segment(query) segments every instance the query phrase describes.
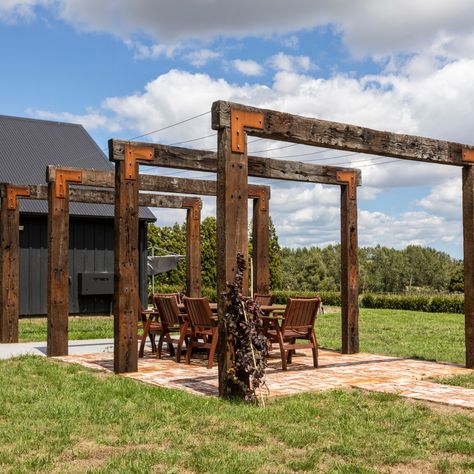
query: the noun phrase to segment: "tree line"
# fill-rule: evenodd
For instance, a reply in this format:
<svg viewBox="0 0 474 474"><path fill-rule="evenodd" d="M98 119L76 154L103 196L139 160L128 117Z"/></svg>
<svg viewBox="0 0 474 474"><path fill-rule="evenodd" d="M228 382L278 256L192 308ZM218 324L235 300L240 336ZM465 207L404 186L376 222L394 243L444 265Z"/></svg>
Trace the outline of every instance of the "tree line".
<svg viewBox="0 0 474 474"><path fill-rule="evenodd" d="M398 293L418 291L463 291L462 262L445 253L432 248L411 245L401 250L380 246L359 248L359 284L361 292L388 293ZM340 291L340 245L331 245L323 248L315 247L293 249L280 247L275 229L272 222L270 228L270 285L273 290L317 291ZM202 286L209 288L216 288L216 218L208 217L201 222L201 244ZM148 229L148 245L158 247L164 253L186 254L186 225L177 223L169 227L158 227L152 224ZM176 286L184 288L186 279L186 263L184 259L175 269L155 277L156 283ZM249 246L249 255L252 251L252 237L250 233Z"/></svg>

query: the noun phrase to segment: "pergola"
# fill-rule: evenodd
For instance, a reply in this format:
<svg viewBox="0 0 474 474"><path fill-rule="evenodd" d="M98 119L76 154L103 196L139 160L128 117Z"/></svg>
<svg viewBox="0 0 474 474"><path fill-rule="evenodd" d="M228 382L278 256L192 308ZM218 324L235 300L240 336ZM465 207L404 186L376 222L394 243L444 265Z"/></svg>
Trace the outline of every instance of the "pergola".
<svg viewBox="0 0 474 474"><path fill-rule="evenodd" d="M250 169L250 159L246 152L246 134L263 138L321 147L392 157L407 160L458 166L463 166L464 270L465 276L465 329L466 367L474 368L474 167L474 147L435 139L386 132L340 123L304 117L222 101L213 103L212 112L213 128L218 130L218 242L220 252L218 284L222 292L225 282L233 277L233 260L237 250L245 244L239 232L245 222L246 210L234 197L236 193L244 194ZM349 304L351 313L354 298L356 298L357 276L354 246L356 241L354 194L351 197L351 183L341 189L344 203L341 208L343 221L348 220L347 234L343 232L341 245L348 250L343 253L343 265L350 268L341 282L347 287L343 292L343 305ZM221 351L220 373L223 378L220 384L222 396L227 386L225 376L228 366L224 351ZM225 300L221 297L219 301L219 312L221 319L225 311ZM222 324L222 335L225 336L225 328ZM349 315L349 322L353 322L353 316ZM228 239L235 234L236 238Z"/></svg>
<svg viewBox="0 0 474 474"><path fill-rule="evenodd" d="M222 294L227 280L232 282L237 250L241 250L246 258L248 251L248 231L247 200L250 195L250 187L247 182L247 175L258 177L337 185L341 187L341 231L343 315L342 320L342 347L344 353L358 352L357 216L356 186L361 184L360 171L349 168L325 166L257 157L248 157L246 164L235 162L228 165L245 175L245 180L228 181L222 177L220 154L211 152L144 142L134 142L113 139L109 141L109 156L116 166L116 221L121 221L121 233L117 235L114 252L116 281L114 317L123 323L120 332L115 334L115 373L137 371L137 360L133 349L136 345L131 328L138 317L132 294L136 285L133 269L139 262L130 251L136 244L136 234L132 231L136 226L136 212L129 212L137 209L140 185L139 176L139 164L161 167L211 172L217 173L217 200L219 236L217 244L220 320L223 314L223 299ZM222 206L230 213L237 201L239 212L228 215L233 224L222 232ZM244 277L244 292L248 291L248 278ZM128 347L121 346L121 340L129 340ZM227 203L222 200L223 192L228 198ZM225 274L223 268L229 269Z"/></svg>
<svg viewBox="0 0 474 474"><path fill-rule="evenodd" d="M1 212L2 224L2 250L0 250L0 265L4 271L1 278L3 303L0 308L1 342L18 342L19 296L18 292L19 280L19 211L17 203L17 197L39 200L48 200L48 328L47 351L48 356L64 355L68 354L68 309L69 301L68 268L69 233L69 201L102 204L114 204L114 189L93 189L69 188L68 182L80 183L79 177L88 183L88 174L99 173L93 170L65 168L50 166L48 170L49 185L16 186L7 184L2 185L2 208ZM199 249L201 200L197 198L154 194L140 194L140 205L150 207L184 208L188 210L189 233L191 243L191 275L200 282L200 258ZM95 186L105 185L105 183L95 183Z"/></svg>
<svg viewBox="0 0 474 474"><path fill-rule="evenodd" d="M5 183L1 188L2 205L0 210L1 228L0 267L2 271L0 276L2 284L0 298L6 303L0 306L0 342L18 342L19 286L19 213L17 197L49 201L48 289L48 355L67 355L68 275L69 201L106 204L114 204L115 173L99 170L51 166L47 170L49 186L43 185L17 186ZM189 296L199 296L201 291L200 230L200 220L201 200L194 197L139 193L140 206L187 209L186 229L188 248L186 253L187 263L186 287ZM255 292L267 292L269 287L269 209L270 187L251 184L248 197L254 201L254 264L256 268L254 286ZM211 196L216 196L216 181L143 175L139 176L141 190ZM75 187L69 187L69 183L73 183Z"/></svg>
<svg viewBox="0 0 474 474"><path fill-rule="evenodd" d="M96 189L83 190L91 196L98 194L98 202L114 204L114 173L105 171L56 167L48 166L48 179L50 183L49 202L50 241L49 250L50 260L48 294L48 313L51 323L51 338L48 338L48 355L67 355L67 299L68 295L67 276L68 221L69 217L68 195L69 183L86 186L92 186ZM177 208L187 209L186 231L187 243L186 259L187 263L186 287L188 296L200 296L201 290L200 225L201 199L193 197L139 193L139 205L146 207ZM254 200L254 218L260 237L256 243L255 261L256 265L256 289L263 291L269 286L268 243L269 224L268 213L269 187L253 185L248 197ZM149 175L139 175L140 190L205 195L216 195L216 185L214 181L191 179L171 178ZM116 219L116 235L120 234L121 226ZM122 325L124 320L116 322L115 327ZM137 333L135 324L132 334ZM98 190L98 186L108 188ZM71 192L78 188L71 188Z"/></svg>

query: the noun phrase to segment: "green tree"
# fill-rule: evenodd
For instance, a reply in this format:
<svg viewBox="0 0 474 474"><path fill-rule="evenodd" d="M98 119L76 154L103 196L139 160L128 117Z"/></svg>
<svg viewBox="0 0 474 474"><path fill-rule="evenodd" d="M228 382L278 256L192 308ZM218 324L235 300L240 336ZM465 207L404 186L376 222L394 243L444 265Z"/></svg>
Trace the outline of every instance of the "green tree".
<svg viewBox="0 0 474 474"><path fill-rule="evenodd" d="M174 254L186 255L186 224L180 225L176 223L171 227L158 227L153 224L148 225L148 247L155 247L155 255ZM155 276L155 284L165 284L178 286L184 289L186 282L186 262L184 258L178 264L176 268L168 272L160 274ZM149 255L151 255L151 249L149 249Z"/></svg>
<svg viewBox="0 0 474 474"><path fill-rule="evenodd" d="M283 271L282 264L282 252L281 248L279 244L277 233L271 218L270 216L269 231L269 259L270 281L270 289L280 289L282 284Z"/></svg>
<svg viewBox="0 0 474 474"><path fill-rule="evenodd" d="M464 290L464 270L462 266L460 266L451 274L450 281L448 286L448 290L451 292L463 292Z"/></svg>
<svg viewBox="0 0 474 474"><path fill-rule="evenodd" d="M216 263L217 259L216 244L216 219L213 217L206 217L201 224L201 256L202 278L202 286L208 288L216 288L216 270L217 272Z"/></svg>

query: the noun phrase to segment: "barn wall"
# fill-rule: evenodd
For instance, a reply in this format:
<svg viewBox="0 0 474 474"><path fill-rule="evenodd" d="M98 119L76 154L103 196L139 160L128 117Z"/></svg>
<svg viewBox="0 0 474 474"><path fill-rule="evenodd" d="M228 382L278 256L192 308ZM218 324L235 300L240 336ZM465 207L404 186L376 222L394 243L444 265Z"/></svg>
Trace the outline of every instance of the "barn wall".
<svg viewBox="0 0 474 474"><path fill-rule="evenodd" d="M111 295L81 295L80 284L80 273L97 273L108 272L113 275L113 260L114 232L113 219L96 219L78 218L72 217L70 221L69 260L69 311L73 314L86 314L94 313L109 314L111 310ZM47 220L45 216L26 216L20 216L20 226L24 226L20 233L20 315L47 315L47 261L48 257L47 244ZM141 269L147 269L144 264L146 257L146 224L142 221L140 225L140 248L141 254L140 263L140 294L146 298L146 276Z"/></svg>

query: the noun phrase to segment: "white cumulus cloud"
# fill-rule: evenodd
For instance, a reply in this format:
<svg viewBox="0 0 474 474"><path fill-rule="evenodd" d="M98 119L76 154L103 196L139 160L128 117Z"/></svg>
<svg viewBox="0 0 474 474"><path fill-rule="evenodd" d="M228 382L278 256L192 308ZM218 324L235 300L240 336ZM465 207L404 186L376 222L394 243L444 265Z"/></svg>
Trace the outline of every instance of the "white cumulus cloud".
<svg viewBox="0 0 474 474"><path fill-rule="evenodd" d="M247 60L237 59L231 62L235 69L242 74L249 76L257 76L262 75L264 71L262 66L254 60Z"/></svg>

